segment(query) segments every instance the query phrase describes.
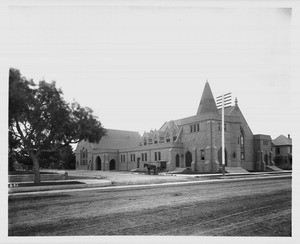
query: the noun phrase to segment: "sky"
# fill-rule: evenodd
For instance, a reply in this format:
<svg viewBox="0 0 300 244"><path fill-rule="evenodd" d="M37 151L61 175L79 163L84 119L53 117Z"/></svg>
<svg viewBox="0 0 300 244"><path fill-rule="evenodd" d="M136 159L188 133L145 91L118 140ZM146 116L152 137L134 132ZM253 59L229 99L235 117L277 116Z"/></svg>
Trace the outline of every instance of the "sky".
<svg viewBox="0 0 300 244"><path fill-rule="evenodd" d="M291 8L277 8L207 7L185 4L159 4L140 5L135 1L126 1L133 4L112 4L77 6L14 6L9 8L10 41L8 45L10 51L9 66L19 69L24 77L37 81L44 79L50 83L53 79L64 94L64 98L69 102L75 100L83 106L91 107L105 128L144 132L153 129L159 129L165 121L174 120L195 115L198 107L206 80L208 81L215 97L231 91L233 100L237 97L239 106L251 129L254 134L268 134L274 139L278 136L291 134L291 96L292 92L291 73L291 32L293 12Z"/></svg>

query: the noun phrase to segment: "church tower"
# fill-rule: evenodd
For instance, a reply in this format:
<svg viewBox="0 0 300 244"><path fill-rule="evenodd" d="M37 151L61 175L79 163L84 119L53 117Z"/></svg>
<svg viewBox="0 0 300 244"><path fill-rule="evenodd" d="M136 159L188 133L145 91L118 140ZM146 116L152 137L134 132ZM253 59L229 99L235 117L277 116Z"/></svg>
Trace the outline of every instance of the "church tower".
<svg viewBox="0 0 300 244"><path fill-rule="evenodd" d="M212 92L208 82L206 80L206 82L202 95L198 109L197 114L198 115L206 113L217 113L217 108Z"/></svg>

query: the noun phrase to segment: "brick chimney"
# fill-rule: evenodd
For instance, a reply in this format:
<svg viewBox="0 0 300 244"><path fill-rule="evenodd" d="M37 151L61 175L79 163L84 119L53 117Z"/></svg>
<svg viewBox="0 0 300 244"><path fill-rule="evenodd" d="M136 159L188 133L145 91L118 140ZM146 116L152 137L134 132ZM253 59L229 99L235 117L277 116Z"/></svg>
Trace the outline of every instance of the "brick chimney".
<svg viewBox="0 0 300 244"><path fill-rule="evenodd" d="M288 134L288 139L290 139L290 134Z"/></svg>

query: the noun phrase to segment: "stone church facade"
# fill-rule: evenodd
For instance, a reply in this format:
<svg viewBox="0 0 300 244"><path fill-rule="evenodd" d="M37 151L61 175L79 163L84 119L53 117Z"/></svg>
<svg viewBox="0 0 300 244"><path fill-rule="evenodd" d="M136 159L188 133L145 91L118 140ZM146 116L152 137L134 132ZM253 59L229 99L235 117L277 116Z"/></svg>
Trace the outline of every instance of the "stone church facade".
<svg viewBox="0 0 300 244"><path fill-rule="evenodd" d="M76 151L76 169L95 170L119 170L128 171L134 169L144 169L144 163L151 163L160 161L166 163L166 171L173 171L177 168L187 168L194 172L211 173L219 172L222 163L221 128L222 124L221 109L217 109L215 100L208 82L206 82L196 115L176 120L172 120L164 123L160 129L146 132L141 136L138 132L115 130L107 129L107 134L102 138L98 144L89 143L85 141L81 141L77 146ZM241 167L250 171L264 171L268 165L274 165L272 160L271 137L267 135L253 135L251 130L239 107L236 99L234 105L229 107L225 108L225 167Z"/></svg>

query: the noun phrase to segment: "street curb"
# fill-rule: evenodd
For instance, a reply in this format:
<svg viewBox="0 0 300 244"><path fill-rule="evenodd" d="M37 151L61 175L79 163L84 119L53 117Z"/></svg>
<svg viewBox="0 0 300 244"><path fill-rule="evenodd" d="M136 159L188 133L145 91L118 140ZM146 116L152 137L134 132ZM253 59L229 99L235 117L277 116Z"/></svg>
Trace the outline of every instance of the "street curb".
<svg viewBox="0 0 300 244"><path fill-rule="evenodd" d="M112 185L112 182L107 180L75 180L81 183L77 184L67 185L61 185L41 186L21 187L13 187L8 189L8 193L14 193L27 192L46 191L58 190L75 189L87 188L98 187L102 187ZM16 182L12 183L15 184L19 184ZM65 182L67 181L62 181Z"/></svg>
<svg viewBox="0 0 300 244"><path fill-rule="evenodd" d="M130 185L115 186L97 187L85 187L69 189L54 190L50 190L30 192L15 192L9 196L27 195L46 194L50 194L66 192L85 191L87 191L96 190L104 192L111 191L119 191L131 189L132 190L136 189L151 188L171 186L190 185L202 184L206 184L211 183L209 184L224 182L224 183L231 182L241 181L264 180L268 179L270 180L278 178L292 178L292 175L277 175L273 176L263 176L259 177L239 178L230 178L222 177L218 179L214 179L199 181L174 182L164 183L152 184Z"/></svg>

